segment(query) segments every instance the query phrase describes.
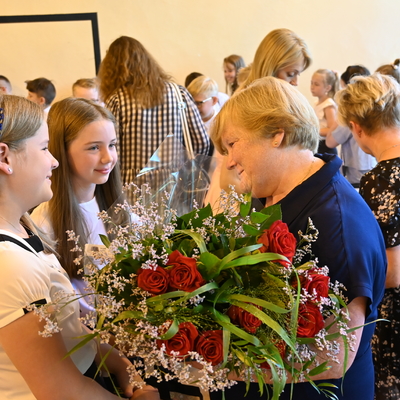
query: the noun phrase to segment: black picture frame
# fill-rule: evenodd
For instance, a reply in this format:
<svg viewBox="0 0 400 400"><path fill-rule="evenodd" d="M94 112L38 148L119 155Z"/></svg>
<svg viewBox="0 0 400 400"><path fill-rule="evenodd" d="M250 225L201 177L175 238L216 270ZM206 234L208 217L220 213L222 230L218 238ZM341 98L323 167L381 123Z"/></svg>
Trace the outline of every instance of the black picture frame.
<svg viewBox="0 0 400 400"><path fill-rule="evenodd" d="M0 16L0 24L13 23L24 23L47 22L56 22L79 21L90 21L92 30L93 49L94 53L95 67L96 75L97 75L101 60L100 48L99 33L98 21L97 17L97 13L76 13L74 14L60 14L38 15L29 15L7 16Z"/></svg>

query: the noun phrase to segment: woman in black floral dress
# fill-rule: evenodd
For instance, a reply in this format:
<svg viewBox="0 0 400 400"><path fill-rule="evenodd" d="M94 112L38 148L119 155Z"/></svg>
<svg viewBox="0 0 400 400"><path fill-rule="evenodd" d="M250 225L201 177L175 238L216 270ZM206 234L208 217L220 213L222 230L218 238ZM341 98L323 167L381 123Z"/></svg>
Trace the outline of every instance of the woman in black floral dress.
<svg viewBox="0 0 400 400"><path fill-rule="evenodd" d="M346 89L338 93L339 119L351 129L356 141L365 152L374 156L378 162L377 166L362 177L360 184L360 193L370 207L380 226L385 239L388 264L385 295L380 307L380 316L390 322L378 322L373 342L376 384L375 396L377 400L386 399L400 399L400 238L400 101L400 85L389 77L377 73L369 77L356 77Z"/></svg>

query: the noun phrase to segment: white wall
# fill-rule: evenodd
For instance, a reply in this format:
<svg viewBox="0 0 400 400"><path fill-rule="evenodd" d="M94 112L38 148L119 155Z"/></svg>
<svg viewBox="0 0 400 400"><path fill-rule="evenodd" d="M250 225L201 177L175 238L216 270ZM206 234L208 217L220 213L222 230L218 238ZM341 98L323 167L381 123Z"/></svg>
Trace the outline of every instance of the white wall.
<svg viewBox="0 0 400 400"><path fill-rule="evenodd" d="M106 0L25 0L11 1L1 0L0 12L2 16L10 15L52 14L98 12L101 51L102 57L111 42L120 35L132 36L141 41L166 71L173 75L179 83L183 83L185 76L194 70L215 78L223 91L224 86L222 63L223 58L232 53L242 55L246 62L250 62L258 45L265 35L273 29L283 27L292 29L307 42L313 56L313 65L302 74L299 88L310 100L309 83L312 72L319 68L330 68L343 72L348 65L361 63L373 70L400 57L399 24L400 0L258 0L120 0L113 2ZM41 24L0 26L0 35L2 42L0 49L0 74L7 76L12 82L16 94L26 95L24 80L45 76L55 82L58 92L57 99L69 96L71 84L78 78L94 76L95 72L88 35L88 25L82 22L60 27L60 23L48 23L51 29L44 28Z"/></svg>

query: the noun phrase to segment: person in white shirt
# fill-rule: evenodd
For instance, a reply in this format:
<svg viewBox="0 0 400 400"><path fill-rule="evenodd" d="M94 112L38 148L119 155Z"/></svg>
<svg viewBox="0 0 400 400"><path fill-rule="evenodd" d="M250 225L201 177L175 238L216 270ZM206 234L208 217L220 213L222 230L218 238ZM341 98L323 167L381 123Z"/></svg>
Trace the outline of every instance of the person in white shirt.
<svg viewBox="0 0 400 400"><path fill-rule="evenodd" d="M61 167L53 172L53 187L54 197L48 202L42 204L32 212L32 217L36 224L40 227L56 241L58 245L57 250L60 255L60 262L70 277L75 290L80 295L81 315L84 316L93 310L86 283L78 272L84 266L73 262L81 253L70 250L75 247L75 243L68 240L67 230L75 232L79 237L79 247L84 250L86 244L103 245L99 235L107 235L107 228L97 215L101 211L107 211L122 195L122 188L119 168L117 162L117 142L115 120L111 112L98 104L88 100L79 98L68 98L54 104L50 112L48 121L50 136L49 149L60 162Z"/></svg>
<svg viewBox="0 0 400 400"><path fill-rule="evenodd" d="M83 335L88 333L87 329L79 320L79 303L73 300L74 292L68 277L54 255L50 240L38 231L27 211L52 197L51 179L59 163L48 150L49 134L42 109L36 104L18 96L0 94L0 282L0 375L0 398L18 400L68 399L81 400L91 399L104 400L116 400L121 398L105 389L89 376L89 372L98 370L94 362L99 363L102 357L110 351L110 355L105 362L110 372L115 374L126 399L137 400L159 400L157 390L146 387L134 390L130 383L127 368L132 365L127 358L120 356L118 351L107 344L89 340L69 357L65 357L81 340ZM48 304L57 300L61 291L64 297L58 312L54 313L53 323L62 330L52 333L50 337L44 337L38 332L48 332L48 325L29 307L35 304Z"/></svg>

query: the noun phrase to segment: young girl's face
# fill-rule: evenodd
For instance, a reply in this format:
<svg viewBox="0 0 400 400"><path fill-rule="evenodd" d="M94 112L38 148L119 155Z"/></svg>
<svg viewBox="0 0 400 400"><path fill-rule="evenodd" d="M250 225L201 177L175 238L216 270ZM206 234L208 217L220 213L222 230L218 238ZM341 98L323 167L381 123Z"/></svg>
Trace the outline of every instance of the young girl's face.
<svg viewBox="0 0 400 400"><path fill-rule="evenodd" d="M229 63L224 63L224 71L225 81L230 84L233 84L235 81L237 72L235 67L233 64Z"/></svg>
<svg viewBox="0 0 400 400"><path fill-rule="evenodd" d="M67 151L67 155L73 183L74 189L85 190L94 190L95 185L106 183L112 170L117 162L116 140L116 134L114 125L111 121L105 120L99 120L89 124L79 132L76 138L71 142Z"/></svg>
<svg viewBox="0 0 400 400"><path fill-rule="evenodd" d="M15 198L20 198L23 203L20 207L26 211L32 208L43 202L50 200L53 194L51 188L51 180L52 170L58 167L58 162L48 150L49 135L47 125L44 121L35 135L25 141L25 147L21 154L19 161L15 165L13 173L14 177L18 180L18 188L22 193Z"/></svg>
<svg viewBox="0 0 400 400"><path fill-rule="evenodd" d="M312 77L311 84L311 92L314 97L316 97L320 98L327 95L330 89L329 85L326 85L324 79L323 75L315 73Z"/></svg>

